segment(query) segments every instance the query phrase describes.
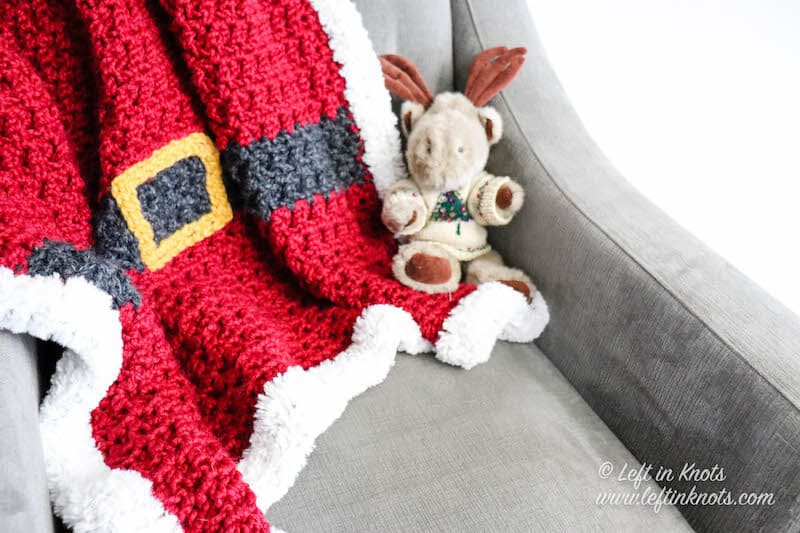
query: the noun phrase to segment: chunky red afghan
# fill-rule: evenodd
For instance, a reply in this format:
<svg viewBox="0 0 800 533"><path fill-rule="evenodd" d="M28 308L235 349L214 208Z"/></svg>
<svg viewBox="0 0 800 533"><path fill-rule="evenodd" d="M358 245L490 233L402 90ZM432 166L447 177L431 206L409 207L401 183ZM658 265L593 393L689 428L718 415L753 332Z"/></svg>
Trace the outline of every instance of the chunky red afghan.
<svg viewBox="0 0 800 533"><path fill-rule="evenodd" d="M84 531L268 531L263 513L289 489L319 434L339 416L350 398L384 379L398 351L463 351L466 358L485 360L496 338L528 341L539 334L523 322L533 309L510 288L461 286L453 295L427 295L402 287L390 275L394 240L379 223L379 192L400 173L399 144L380 70L358 16L348 0L212 1L163 0L161 7L145 0L34 0L22 6L4 5L0 16L0 327L54 340L66 348L41 411L49 482L57 513L72 527Z"/></svg>

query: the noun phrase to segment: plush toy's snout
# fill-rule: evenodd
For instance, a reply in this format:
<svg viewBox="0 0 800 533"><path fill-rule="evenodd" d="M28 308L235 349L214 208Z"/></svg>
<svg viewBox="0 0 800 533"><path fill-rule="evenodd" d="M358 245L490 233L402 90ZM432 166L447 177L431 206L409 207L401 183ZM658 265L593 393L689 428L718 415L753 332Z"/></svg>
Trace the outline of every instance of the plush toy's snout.
<svg viewBox="0 0 800 533"><path fill-rule="evenodd" d="M484 126L474 106L462 95L454 93L437 95L433 104L423 115L412 120L412 126L408 134L406 157L411 172L422 187L432 190L452 190L460 188L480 171L486 164L489 153L489 141L486 136Z"/></svg>

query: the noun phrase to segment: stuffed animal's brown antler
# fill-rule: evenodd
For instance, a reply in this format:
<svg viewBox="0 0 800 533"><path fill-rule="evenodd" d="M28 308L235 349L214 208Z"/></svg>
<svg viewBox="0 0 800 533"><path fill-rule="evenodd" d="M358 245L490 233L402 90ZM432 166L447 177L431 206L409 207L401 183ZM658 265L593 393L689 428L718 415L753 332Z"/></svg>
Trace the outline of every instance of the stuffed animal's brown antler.
<svg viewBox="0 0 800 533"><path fill-rule="evenodd" d="M380 60L386 87L389 91L405 100L416 102L427 108L433 103L433 96L418 69L411 61L401 56L390 54L380 56Z"/></svg>
<svg viewBox="0 0 800 533"><path fill-rule="evenodd" d="M486 50L477 55L473 61L468 72L466 87L463 94L478 107L482 107L513 80L524 62L526 49L521 47L510 49L506 47L494 47Z"/></svg>
<svg viewBox="0 0 800 533"><path fill-rule="evenodd" d="M522 66L527 50L523 47L510 49L506 47L495 47L483 51L476 56L469 69L464 95L478 107L482 107L512 81ZM405 100L420 103L427 109L434 100L433 96L416 66L409 59L393 54L387 54L380 57L386 88L392 93Z"/></svg>

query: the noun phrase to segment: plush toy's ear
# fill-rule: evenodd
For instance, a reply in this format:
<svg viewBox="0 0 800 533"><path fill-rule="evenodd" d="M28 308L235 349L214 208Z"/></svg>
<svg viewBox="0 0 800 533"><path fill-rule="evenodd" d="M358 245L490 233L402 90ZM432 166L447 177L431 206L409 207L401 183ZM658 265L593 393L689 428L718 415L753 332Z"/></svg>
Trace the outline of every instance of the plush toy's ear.
<svg viewBox="0 0 800 533"><path fill-rule="evenodd" d="M493 107L485 106L478 109L478 114L480 119L483 124L486 133L487 139L491 145L495 144L501 139L503 131L503 124L502 119L498 112Z"/></svg>
<svg viewBox="0 0 800 533"><path fill-rule="evenodd" d="M425 111L425 106L419 103L411 101L405 101L401 106L401 125L404 135L408 136L419 118L420 118Z"/></svg>

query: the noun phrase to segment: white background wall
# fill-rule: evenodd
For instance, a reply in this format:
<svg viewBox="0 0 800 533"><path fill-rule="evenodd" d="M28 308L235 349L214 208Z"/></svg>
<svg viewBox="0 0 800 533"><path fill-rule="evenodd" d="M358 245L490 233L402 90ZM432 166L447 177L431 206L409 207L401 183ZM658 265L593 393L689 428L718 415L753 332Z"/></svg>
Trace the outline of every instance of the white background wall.
<svg viewBox="0 0 800 533"><path fill-rule="evenodd" d="M800 314L800 0L528 0L544 46L568 94L590 133L623 174L649 198L782 302Z"/></svg>

